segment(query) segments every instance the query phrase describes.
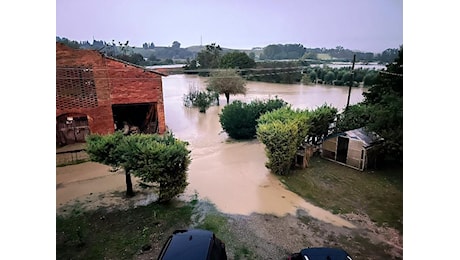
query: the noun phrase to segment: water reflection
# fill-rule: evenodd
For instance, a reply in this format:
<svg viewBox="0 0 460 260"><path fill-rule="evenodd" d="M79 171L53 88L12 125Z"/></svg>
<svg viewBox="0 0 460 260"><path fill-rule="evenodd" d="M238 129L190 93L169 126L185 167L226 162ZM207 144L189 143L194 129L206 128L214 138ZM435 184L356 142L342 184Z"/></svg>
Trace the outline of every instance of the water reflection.
<svg viewBox="0 0 460 260"><path fill-rule="evenodd" d="M293 193L287 190L277 178L271 174L265 166L266 158L263 145L256 140L240 142L230 140L220 125L218 116L225 103L225 99L222 95L220 101L221 106L214 106L209 108L206 113L199 113L197 108L188 108L183 105L183 97L188 91L191 86L205 89L205 79L194 75L173 75L163 78L163 85L166 123L175 136L190 143L192 162L189 168L187 194L192 195L196 193L203 198L207 198L211 201L223 212L234 214L266 213L278 215L293 214L299 208L305 209L313 217L338 225L353 227L350 223L326 211L312 205ZM313 109L326 103L342 110L347 103L348 88L317 85L310 86L266 83L256 82L248 82L247 86L248 90L246 95L231 96L229 101L238 100L246 102L256 99L265 99L277 96L291 104L293 108ZM351 93L350 104L356 103L362 100L363 88L354 88Z"/></svg>

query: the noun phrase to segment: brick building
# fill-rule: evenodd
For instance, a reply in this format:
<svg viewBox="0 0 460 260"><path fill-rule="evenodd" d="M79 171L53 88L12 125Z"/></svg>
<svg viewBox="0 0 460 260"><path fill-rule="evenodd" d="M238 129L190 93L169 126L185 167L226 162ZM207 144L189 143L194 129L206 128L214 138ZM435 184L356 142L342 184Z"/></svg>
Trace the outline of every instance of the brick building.
<svg viewBox="0 0 460 260"><path fill-rule="evenodd" d="M125 124L138 131L145 133L164 133L166 129L164 113L162 78L165 74L110 57L94 50L87 50L73 49L61 43L56 43L56 132L57 144L62 145L85 141L85 137L90 133L107 134L124 128Z"/></svg>

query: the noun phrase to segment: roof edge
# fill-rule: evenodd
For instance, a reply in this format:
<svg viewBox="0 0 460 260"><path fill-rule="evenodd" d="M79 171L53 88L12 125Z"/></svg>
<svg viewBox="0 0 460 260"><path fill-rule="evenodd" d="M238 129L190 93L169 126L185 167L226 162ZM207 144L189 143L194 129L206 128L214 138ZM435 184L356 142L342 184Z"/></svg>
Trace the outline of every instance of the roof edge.
<svg viewBox="0 0 460 260"><path fill-rule="evenodd" d="M97 53L103 57L131 66L141 69L142 69L145 71L160 75L161 76L168 76L168 74L163 73L157 70L150 69L142 66L125 61L108 55L100 51L92 49L75 49L70 47L65 44L60 42L56 42L56 44L58 44L70 49L77 51L88 51L92 52Z"/></svg>

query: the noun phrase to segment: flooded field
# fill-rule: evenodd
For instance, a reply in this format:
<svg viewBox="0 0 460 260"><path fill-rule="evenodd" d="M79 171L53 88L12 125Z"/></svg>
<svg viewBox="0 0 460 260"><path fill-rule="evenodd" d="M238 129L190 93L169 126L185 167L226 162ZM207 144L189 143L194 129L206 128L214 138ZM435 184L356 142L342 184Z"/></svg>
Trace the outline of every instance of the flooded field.
<svg viewBox="0 0 460 260"><path fill-rule="evenodd" d="M311 216L336 225L351 226L351 224L326 211L311 205L295 194L285 189L282 183L265 168L266 157L263 145L256 140L240 142L230 139L222 129L219 122L219 114L225 103L225 98L221 96L220 105L209 108L206 113L199 113L197 108L188 108L183 105L183 97L191 87L205 88L206 84L205 79L197 76L183 75L174 75L163 78L163 83L166 123L168 127L177 137L190 143L192 160L189 170L188 185L186 195L197 195L203 199L209 199L221 211L232 214L268 213L280 216L287 214L294 214L296 210L300 208L306 210ZM230 96L230 102L237 99L246 102L256 99L265 99L277 96L291 104L293 108L313 109L326 103L342 110L347 103L348 88L319 85L308 86L254 82L248 82L247 86L248 90L246 95ZM363 88L354 88L351 93L350 104L362 101Z"/></svg>

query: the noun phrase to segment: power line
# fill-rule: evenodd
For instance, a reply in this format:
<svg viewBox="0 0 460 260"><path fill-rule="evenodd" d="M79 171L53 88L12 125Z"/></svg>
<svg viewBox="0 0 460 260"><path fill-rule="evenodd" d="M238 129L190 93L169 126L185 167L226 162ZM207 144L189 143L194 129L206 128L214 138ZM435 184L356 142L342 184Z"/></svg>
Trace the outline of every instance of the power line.
<svg viewBox="0 0 460 260"><path fill-rule="evenodd" d="M63 80L97 80L95 79L102 80L114 80L112 79L119 80L123 79L126 80L164 80L161 78L137 77L90 77L92 78L86 77L56 77L56 79ZM237 76L217 76L212 78L220 78L224 79L235 78L241 78L239 77L246 78L257 77L273 75L286 74L290 74L294 73L301 72L301 70L290 70L292 71L287 71L275 72L259 74L253 74ZM170 78L166 77L168 78L166 79L172 79Z"/></svg>
<svg viewBox="0 0 460 260"><path fill-rule="evenodd" d="M267 73L256 73L238 76L232 76L228 77L224 76L217 76L213 78L235 78L241 77L246 79L250 78L268 76L275 76L281 74L291 74L301 72L299 73L303 74L305 68L311 68L307 66L298 66L300 67L282 68L268 68L246 69L239 69L235 71L240 72L258 72L271 71ZM67 77L57 76L56 79L63 80L93 80L97 79L102 80L107 80L111 79L116 80L162 80L162 78L142 77L90 77ZM182 74L189 75L187 74L193 75L196 73L209 73L218 71L222 71L222 69L199 69L197 70L191 70L179 71L176 73L171 73L166 75L167 79L172 79L167 76ZM97 69L86 68L64 67L55 67L59 70L81 70L85 72L94 71L127 71L124 69L105 69L101 68ZM404 75L385 71L376 71L379 73L402 77ZM156 71L146 69L145 71L156 72Z"/></svg>

